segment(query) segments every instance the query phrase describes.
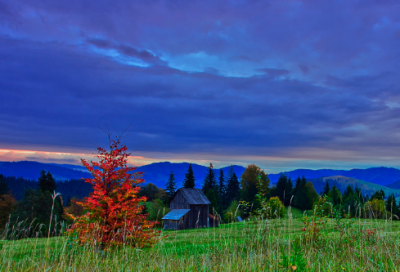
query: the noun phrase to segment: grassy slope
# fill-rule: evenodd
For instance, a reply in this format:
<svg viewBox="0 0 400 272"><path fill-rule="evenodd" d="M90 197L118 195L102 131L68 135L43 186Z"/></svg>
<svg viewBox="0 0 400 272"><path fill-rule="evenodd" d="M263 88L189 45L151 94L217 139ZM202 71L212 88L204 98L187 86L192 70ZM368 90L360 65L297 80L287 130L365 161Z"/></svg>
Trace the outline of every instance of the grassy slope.
<svg viewBox="0 0 400 272"><path fill-rule="evenodd" d="M180 231L165 231L161 234L168 236L152 249L135 250L127 247L110 253L105 257L91 249L73 245L69 245L65 237L47 239L27 239L16 241L0 241L0 271L49 271L231 271L276 271L283 268L281 262L282 256L289 254L289 243L293 249L293 241L300 238L303 226L299 219L281 219L264 222L247 222L224 224L218 228L196 229ZM319 247L301 246L301 254L307 263L307 271L316 271L321 268L325 271L392 271L400 266L400 240L398 234L400 230L400 221L393 222L382 220L367 220L361 219L356 221L352 231L360 233L362 229L378 229L378 240L371 241L362 238L353 242L338 244L338 233L332 220L328 222L324 240ZM300 210L292 209L293 218L301 215Z"/></svg>

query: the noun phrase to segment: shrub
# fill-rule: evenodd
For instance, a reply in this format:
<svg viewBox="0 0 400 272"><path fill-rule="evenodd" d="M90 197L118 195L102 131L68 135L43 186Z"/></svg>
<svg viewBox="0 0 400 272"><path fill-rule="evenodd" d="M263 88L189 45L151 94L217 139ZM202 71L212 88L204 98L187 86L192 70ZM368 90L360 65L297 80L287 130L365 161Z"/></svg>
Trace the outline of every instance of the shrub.
<svg viewBox="0 0 400 272"><path fill-rule="evenodd" d="M267 218L273 219L278 218L282 218L284 214L285 210L285 208L283 204L278 197L271 197L268 201L265 206L266 208L266 213Z"/></svg>
<svg viewBox="0 0 400 272"><path fill-rule="evenodd" d="M4 228L9 219L9 217L13 209L16 202L16 201L12 196L11 194L3 194L5 195L0 195L0 230Z"/></svg>
<svg viewBox="0 0 400 272"><path fill-rule="evenodd" d="M235 222L237 217L238 216L243 216L243 212L240 208L239 210L239 205L237 201L235 199L230 205L226 211L223 217L224 221L227 222Z"/></svg>
<svg viewBox="0 0 400 272"><path fill-rule="evenodd" d="M156 225L161 226L161 218L165 215L170 211L170 208L166 206L165 205L161 199L156 199L150 202L146 202L146 209L148 213L148 218L149 220L158 222L160 222Z"/></svg>
<svg viewBox="0 0 400 272"><path fill-rule="evenodd" d="M318 200L314 203L313 210L317 213L322 215L323 216L331 216L333 212L333 207L332 203L328 201L328 197L326 196L318 198Z"/></svg>
<svg viewBox="0 0 400 272"><path fill-rule="evenodd" d="M384 200L376 199L372 199L374 200L369 201L364 205L365 213L367 216L368 214L370 218L383 218L386 212L385 208L385 204Z"/></svg>

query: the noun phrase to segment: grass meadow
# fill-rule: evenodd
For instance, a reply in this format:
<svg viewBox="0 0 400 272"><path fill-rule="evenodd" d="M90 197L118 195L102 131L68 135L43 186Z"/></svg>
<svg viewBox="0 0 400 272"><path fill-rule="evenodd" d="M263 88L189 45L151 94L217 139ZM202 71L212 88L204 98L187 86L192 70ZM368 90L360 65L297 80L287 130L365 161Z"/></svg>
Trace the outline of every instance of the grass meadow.
<svg viewBox="0 0 400 272"><path fill-rule="evenodd" d="M400 222L391 220L355 219L350 227L346 222L351 222L345 218L341 221L348 227L342 235L333 219L326 219L325 228L317 233L314 240L307 240L301 218L303 214L294 209L289 209L285 218L265 221L260 219L224 224L217 228L196 229L179 231L163 231L161 235L166 237L152 248L140 249L133 249L129 247L122 247L106 253L87 247L71 243L68 237L36 238L0 241L0 271L397 271L400 267Z"/></svg>

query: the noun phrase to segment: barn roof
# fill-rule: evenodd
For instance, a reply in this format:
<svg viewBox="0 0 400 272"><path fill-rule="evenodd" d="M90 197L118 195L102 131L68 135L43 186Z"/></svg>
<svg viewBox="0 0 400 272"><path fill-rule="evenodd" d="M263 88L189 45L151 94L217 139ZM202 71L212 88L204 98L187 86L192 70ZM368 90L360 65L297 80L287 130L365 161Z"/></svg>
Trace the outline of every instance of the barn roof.
<svg viewBox="0 0 400 272"><path fill-rule="evenodd" d="M165 219L172 220L177 220L181 219L184 215L190 211L190 209L175 209L171 211L162 218L164 221Z"/></svg>
<svg viewBox="0 0 400 272"><path fill-rule="evenodd" d="M211 204L211 203L201 189L191 188L181 188L176 192L180 191L188 203L189 204L202 204L200 205L208 204L206 205Z"/></svg>

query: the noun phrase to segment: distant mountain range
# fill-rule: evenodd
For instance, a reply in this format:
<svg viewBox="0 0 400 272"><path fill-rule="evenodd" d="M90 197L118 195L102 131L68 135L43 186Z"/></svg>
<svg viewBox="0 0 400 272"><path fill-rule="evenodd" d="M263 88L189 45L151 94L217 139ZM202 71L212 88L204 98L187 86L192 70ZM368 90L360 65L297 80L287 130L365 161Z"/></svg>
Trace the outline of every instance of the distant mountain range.
<svg viewBox="0 0 400 272"><path fill-rule="evenodd" d="M387 186L387 189L400 189L400 170L395 168L377 167L377 168L342 170L323 169L319 170L299 169L283 173L291 177L294 182L297 177L304 175L307 179L312 180L317 191L320 192L319 188L319 184L325 180L320 178L336 177L340 176L350 178L347 182L354 184L356 179L358 184L367 183L381 186ZM85 167L81 166L65 164L44 163L25 161L19 162L0 162L0 173L6 176L24 177L22 178L37 180L42 169L51 172L56 180L61 180L85 178L92 177ZM173 171L179 188L181 186L190 163L180 163L160 162L138 167L136 171L144 172L144 178L147 183L152 183L160 187L164 187L172 170ZM193 169L196 180L196 187L201 187L207 170L206 166L192 164ZM246 167L234 165L234 170L239 179ZM268 175L272 183L276 183L281 173ZM229 170L229 166L223 168L225 175L227 175ZM372 187L372 185L365 185L366 191L368 187L372 190L379 187ZM219 169L215 169L217 176Z"/></svg>
<svg viewBox="0 0 400 272"><path fill-rule="evenodd" d="M353 178L385 186L393 183L400 180L400 170L395 168L379 167L364 169L340 170L323 169L319 170L299 169L293 171L287 172L286 171L287 175L292 177L292 179L303 175L308 179L312 179L321 177L338 176L344 176ZM275 175L269 175L272 182L271 177Z"/></svg>
<svg viewBox="0 0 400 272"><path fill-rule="evenodd" d="M364 195L372 195L374 192L382 189L385 193L386 197L393 193L396 197L400 197L400 188L391 188L384 186L365 181L349 177L341 176L336 176L323 177L312 179L308 179L308 181L312 182L316 191L319 193L322 192L325 185L328 180L331 188L334 185L343 193L348 185L350 185L354 187L357 186L361 189Z"/></svg>
<svg viewBox="0 0 400 272"><path fill-rule="evenodd" d="M40 171L43 169L50 172L56 180L78 179L83 178L90 178L92 174L82 171L86 168L79 168L80 166L56 164L41 163L32 161L21 161L17 162L0 162L0 174L7 176L24 177L22 178L36 180L40 177ZM80 169L82 170L75 170Z"/></svg>

